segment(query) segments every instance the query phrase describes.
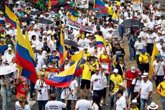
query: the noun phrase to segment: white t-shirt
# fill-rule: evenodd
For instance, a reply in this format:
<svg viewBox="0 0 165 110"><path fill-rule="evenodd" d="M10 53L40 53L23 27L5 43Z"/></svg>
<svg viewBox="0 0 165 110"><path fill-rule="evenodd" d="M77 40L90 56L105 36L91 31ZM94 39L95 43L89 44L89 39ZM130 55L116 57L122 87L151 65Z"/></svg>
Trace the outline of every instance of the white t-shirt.
<svg viewBox="0 0 165 110"><path fill-rule="evenodd" d="M79 110L89 110L91 107L91 105L89 101L85 99L81 99L77 101L76 104L75 108Z"/></svg>
<svg viewBox="0 0 165 110"><path fill-rule="evenodd" d="M141 84L141 90L140 97L143 99L147 99L149 92L153 90L153 86L152 82L148 80L149 81L144 82L142 79Z"/></svg>
<svg viewBox="0 0 165 110"><path fill-rule="evenodd" d="M50 89L50 85L49 87L46 83L45 85L45 82L44 82L39 79L36 81L35 87L33 87L37 90L38 90L42 92L38 92L37 99L38 100L48 100L49 99L48 94L48 89Z"/></svg>
<svg viewBox="0 0 165 110"><path fill-rule="evenodd" d="M134 88L133 92L139 92L141 87L141 80L138 80L135 78L135 79L133 79L132 84L135 85ZM136 80L137 80L137 81ZM136 83L136 84L135 83Z"/></svg>
<svg viewBox="0 0 165 110"><path fill-rule="evenodd" d="M125 109L127 105L126 104L126 98L123 96L121 96L116 102L116 110L124 110L124 107Z"/></svg>
<svg viewBox="0 0 165 110"><path fill-rule="evenodd" d="M65 99L66 96L68 100L77 100L77 89L76 89L78 86L78 82L75 80L73 80L68 88L63 89L62 93L61 94L61 99ZM73 90L72 95L71 93L68 97L68 95L71 90Z"/></svg>
<svg viewBox="0 0 165 110"><path fill-rule="evenodd" d="M22 108L18 100L15 104L15 110L31 110L29 105L25 105L24 108Z"/></svg>
<svg viewBox="0 0 165 110"><path fill-rule="evenodd" d="M158 63L157 64L156 59L153 63L154 70L155 74L159 76L163 76L164 74L164 66L165 66L164 62L160 62Z"/></svg>
<svg viewBox="0 0 165 110"><path fill-rule="evenodd" d="M99 75L93 74L91 78L91 82L93 83L93 90L102 90L104 88L103 83L103 77L99 74L101 73L97 74Z"/></svg>
<svg viewBox="0 0 165 110"><path fill-rule="evenodd" d="M68 99L73 100L77 100L77 90L78 84L77 80L73 80L70 85L69 88L74 91L71 93L73 94L69 95Z"/></svg>
<svg viewBox="0 0 165 110"><path fill-rule="evenodd" d="M153 37L155 37L151 34L148 34L147 32L146 36L147 40L147 43L152 44L154 40Z"/></svg>
<svg viewBox="0 0 165 110"><path fill-rule="evenodd" d="M45 110L62 110L62 108L66 108L66 104L60 101L55 101L57 100L53 101L48 101L45 106Z"/></svg>
<svg viewBox="0 0 165 110"><path fill-rule="evenodd" d="M138 49L137 51L136 49L136 55L140 55L140 50L139 52L140 49L144 49L146 45L147 44L143 41L140 42L137 40L134 45L135 48Z"/></svg>

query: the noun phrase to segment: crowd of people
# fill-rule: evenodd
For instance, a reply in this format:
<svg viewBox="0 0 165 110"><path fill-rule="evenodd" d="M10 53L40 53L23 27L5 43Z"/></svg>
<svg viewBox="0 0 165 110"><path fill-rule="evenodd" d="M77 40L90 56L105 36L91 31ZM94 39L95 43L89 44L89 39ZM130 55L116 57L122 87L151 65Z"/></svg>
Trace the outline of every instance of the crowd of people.
<svg viewBox="0 0 165 110"><path fill-rule="evenodd" d="M125 0L121 0L120 4L110 0L106 0L105 2L108 14L100 17L100 10L91 8L87 9L77 8L75 3L68 0L69 6L54 8L36 15L31 13L39 11L31 2L26 2L23 0L17 1L9 0L7 4L10 8L19 18L24 17L30 17L33 19L46 19L51 21L51 24L42 23L38 20L34 21L34 20L21 21L21 28L24 35L27 32L33 50L35 55L36 67L36 72L38 76L38 80L34 84L26 78L20 75L19 70L7 75L0 74L0 87L2 110L12 110L13 107L9 107L9 103L12 101L11 96L16 96L15 109L18 110L31 110L32 108L29 102L34 101L38 102L38 110L103 110L104 108L108 110L114 109L119 110L160 110L160 106L165 110L165 21L160 10L160 3L156 2L145 5L141 3L141 8L137 10L133 8L134 4L130 2L126 4ZM5 23L5 25L0 27L0 67L4 67L9 65L18 68L15 59L16 34L17 30L8 23ZM57 75L59 72L64 71L72 65L71 56L79 52L79 51L83 51L83 57L81 60L79 75L73 77L69 87L65 88L59 88L46 84L45 80L53 75ZM79 45L79 48L71 45L65 45L67 55L63 69L59 63L60 59L59 52L60 35L61 29L65 39L73 41ZM68 20L73 20L85 27L93 25L92 31L90 31L76 27L72 27L68 24ZM129 19L140 21L143 25L127 27L124 22ZM97 35L105 39L104 47L99 47L96 40ZM158 106L152 98L154 94L159 94L158 101L160 98L161 105ZM6 19L2 10L0 13L0 20ZM128 45L129 54L126 53L126 47L122 45ZM158 54L153 57L153 53L157 50ZM49 71L51 67L56 71ZM150 69L152 68L153 70L152 75Z"/></svg>

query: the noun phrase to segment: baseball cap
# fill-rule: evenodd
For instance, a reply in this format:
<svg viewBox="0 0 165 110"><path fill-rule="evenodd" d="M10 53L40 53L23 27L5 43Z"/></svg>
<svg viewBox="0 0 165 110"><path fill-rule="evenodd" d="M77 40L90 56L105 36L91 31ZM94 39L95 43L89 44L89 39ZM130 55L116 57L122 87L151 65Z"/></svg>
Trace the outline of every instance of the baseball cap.
<svg viewBox="0 0 165 110"><path fill-rule="evenodd" d="M131 72L134 73L135 73L135 68L136 70L135 66L131 66Z"/></svg>
<svg viewBox="0 0 165 110"><path fill-rule="evenodd" d="M45 65L42 66L43 70L44 69L48 67Z"/></svg>
<svg viewBox="0 0 165 110"><path fill-rule="evenodd" d="M113 71L113 73L118 73L118 69L115 68Z"/></svg>
<svg viewBox="0 0 165 110"><path fill-rule="evenodd" d="M11 50L13 49L9 47L7 50Z"/></svg>
<svg viewBox="0 0 165 110"><path fill-rule="evenodd" d="M137 104L137 100L135 99L134 98L131 102L131 104Z"/></svg>

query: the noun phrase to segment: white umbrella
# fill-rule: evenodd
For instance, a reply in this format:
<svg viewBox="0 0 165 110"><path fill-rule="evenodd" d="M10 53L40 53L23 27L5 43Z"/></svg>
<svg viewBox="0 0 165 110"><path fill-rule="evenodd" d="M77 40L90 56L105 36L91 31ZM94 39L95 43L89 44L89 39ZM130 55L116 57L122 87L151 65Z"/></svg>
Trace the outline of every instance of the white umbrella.
<svg viewBox="0 0 165 110"><path fill-rule="evenodd" d="M6 75L16 71L17 70L15 66L3 66L1 67L0 68L0 75Z"/></svg>

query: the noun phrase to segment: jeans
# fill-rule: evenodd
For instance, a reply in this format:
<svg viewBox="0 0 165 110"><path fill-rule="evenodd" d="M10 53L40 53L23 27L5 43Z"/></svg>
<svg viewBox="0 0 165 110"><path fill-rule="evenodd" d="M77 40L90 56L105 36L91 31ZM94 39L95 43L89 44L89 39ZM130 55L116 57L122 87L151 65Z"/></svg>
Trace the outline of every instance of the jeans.
<svg viewBox="0 0 165 110"><path fill-rule="evenodd" d="M165 97L161 97L162 110L165 110Z"/></svg>
<svg viewBox="0 0 165 110"><path fill-rule="evenodd" d="M135 48L129 45L130 58L130 60L136 59L135 58Z"/></svg>
<svg viewBox="0 0 165 110"><path fill-rule="evenodd" d="M136 55L136 60L138 68L140 68L139 57L139 55Z"/></svg>
<svg viewBox="0 0 165 110"><path fill-rule="evenodd" d="M131 91L131 87L127 88L128 97L132 97L131 94L132 94Z"/></svg>
<svg viewBox="0 0 165 110"><path fill-rule="evenodd" d="M30 80L30 98L33 98L34 90L34 86L35 86Z"/></svg>
<svg viewBox="0 0 165 110"><path fill-rule="evenodd" d="M60 102L61 98L62 88L57 88L55 89L55 93L57 96L57 100L59 100Z"/></svg>
<svg viewBox="0 0 165 110"><path fill-rule="evenodd" d="M115 106L116 100L116 94L112 95L110 97L110 108L113 108Z"/></svg>
<svg viewBox="0 0 165 110"><path fill-rule="evenodd" d="M144 99L140 98L140 110L145 110L145 106L146 102L148 105L152 102L152 98L150 96L149 100Z"/></svg>
<svg viewBox="0 0 165 110"><path fill-rule="evenodd" d="M72 101L71 100L67 100L67 103L66 110L72 110Z"/></svg>
<svg viewBox="0 0 165 110"><path fill-rule="evenodd" d="M7 110L8 102L7 92L1 92L2 102L2 110Z"/></svg>
<svg viewBox="0 0 165 110"><path fill-rule="evenodd" d="M39 110L45 110L45 106L47 102L47 100L38 100L38 106Z"/></svg>

